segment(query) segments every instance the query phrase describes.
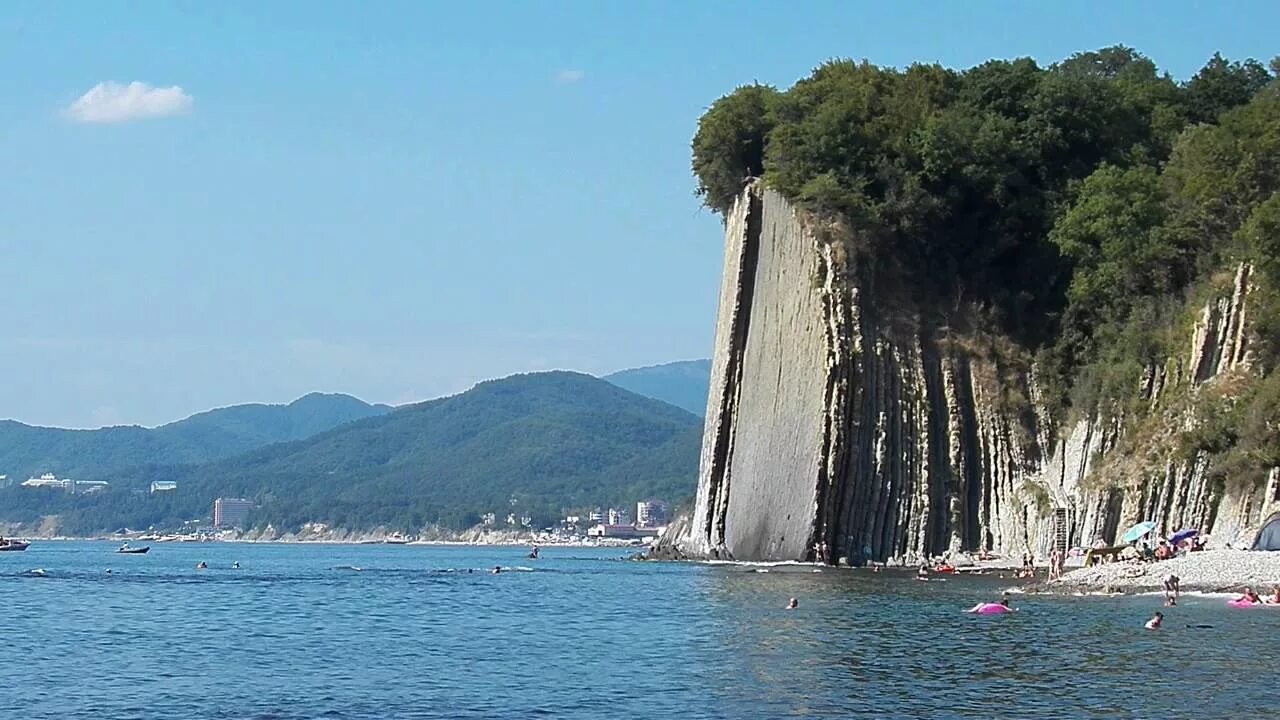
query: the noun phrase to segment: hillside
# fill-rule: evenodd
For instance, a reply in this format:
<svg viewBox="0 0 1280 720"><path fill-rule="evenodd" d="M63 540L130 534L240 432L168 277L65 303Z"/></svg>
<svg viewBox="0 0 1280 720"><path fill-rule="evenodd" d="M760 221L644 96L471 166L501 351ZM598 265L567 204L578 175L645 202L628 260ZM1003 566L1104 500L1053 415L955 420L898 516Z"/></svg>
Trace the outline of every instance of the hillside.
<svg viewBox="0 0 1280 720"><path fill-rule="evenodd" d="M121 477L121 486L94 498L54 498L66 532L83 533L125 526L167 525L206 515L215 496L246 496L261 503L254 522L289 529L313 520L351 529L387 525L412 532L432 523L460 529L477 523L483 513L530 512L538 525L556 521L562 509L631 502L652 494L679 501L692 494L701 434L699 418L673 406L631 393L587 375L558 372L517 376L481 383L463 394L400 408L395 412L354 422L305 440L265 447L227 460L196 466L142 468ZM33 522L39 513L28 496L12 488L0 497L0 520ZM180 489L157 498L128 492L158 479L177 480Z"/></svg>
<svg viewBox="0 0 1280 720"><path fill-rule="evenodd" d="M212 410L152 429L135 426L110 427L93 430L76 430L30 426L13 421L0 421L0 473L17 480L47 472L78 479L113 479L113 475L127 468L150 464L193 464L230 457L269 444L302 439L355 420L390 412L390 406L370 405L348 395L312 393L286 405L246 404Z"/></svg>
<svg viewBox="0 0 1280 720"><path fill-rule="evenodd" d="M632 392L659 400L684 409L699 417L705 416L710 376L710 359L699 359L624 370L602 377L607 381Z"/></svg>

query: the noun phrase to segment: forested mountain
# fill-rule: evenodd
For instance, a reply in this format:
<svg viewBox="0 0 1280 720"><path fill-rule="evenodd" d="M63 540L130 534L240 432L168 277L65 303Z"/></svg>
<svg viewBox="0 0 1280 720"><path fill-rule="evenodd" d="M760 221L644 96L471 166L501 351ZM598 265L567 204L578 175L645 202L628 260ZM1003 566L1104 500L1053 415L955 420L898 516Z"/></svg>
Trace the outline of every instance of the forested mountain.
<svg viewBox="0 0 1280 720"><path fill-rule="evenodd" d="M710 359L681 361L620 371L603 377L607 381L635 393L660 400L684 409L702 418L705 414L710 376Z"/></svg>
<svg viewBox="0 0 1280 720"><path fill-rule="evenodd" d="M169 525L207 515L216 496L244 496L260 503L252 522L288 529L312 521L353 529L386 525L414 532L432 523L460 529L477 523L484 512L531 514L538 525L556 521L562 509L632 502L654 494L676 502L692 495L700 442L700 419L676 407L626 391L604 381L576 373L558 372L522 375L481 383L463 394L399 408L391 413L354 422L305 440L268 446L228 460L193 466L151 466L117 474L111 490L82 498L16 488L0 491L0 521L32 523L42 514L59 513L63 532L87 533L129 526ZM177 480L178 490L153 496L136 493L154 480Z"/></svg>
<svg viewBox="0 0 1280 720"><path fill-rule="evenodd" d="M390 412L390 406L370 405L348 395L311 393L286 405L246 404L212 410L152 429L135 426L110 427L93 430L76 430L30 426L13 421L0 421L0 472L17 481L47 472L78 479L108 479L123 469L149 464L179 464L198 463L233 456L268 444L302 439L351 421Z"/></svg>
<svg viewBox="0 0 1280 720"><path fill-rule="evenodd" d="M698 190L708 207L725 214L746 185L759 179L799 206L832 252L846 258L881 322L895 322L965 356L980 347L998 373L1035 377L1030 395L1005 382L1002 414L1011 418L1090 419L1146 454L1141 473L1191 462L1209 467L1210 482L1261 482L1280 460L1280 143L1280 59L1232 61L1215 54L1194 76L1178 82L1133 48L1110 47L1044 66L1029 58L990 61L962 71L923 63L900 69L846 60L827 61L786 91L762 85L745 85L716 101L702 117L691 147ZM1176 384L1197 373L1181 353L1209 298L1231 297L1234 278L1244 278L1248 310L1241 336L1249 338L1249 354L1240 371L1208 388L1157 399L1152 383ZM1094 479L1103 485L1122 481L1111 475Z"/></svg>

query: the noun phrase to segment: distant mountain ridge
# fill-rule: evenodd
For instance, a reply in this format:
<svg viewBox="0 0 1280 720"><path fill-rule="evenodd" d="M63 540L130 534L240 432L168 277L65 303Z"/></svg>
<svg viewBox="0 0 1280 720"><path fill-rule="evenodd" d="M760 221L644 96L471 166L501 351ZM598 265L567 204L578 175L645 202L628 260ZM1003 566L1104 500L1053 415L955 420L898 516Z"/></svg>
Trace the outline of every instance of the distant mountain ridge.
<svg viewBox="0 0 1280 720"><path fill-rule="evenodd" d="M44 497L15 487L0 492L0 521L31 523L48 514L60 514L65 532L83 534L125 527L164 526L207 515L213 497L243 495L259 503L253 522L288 529L313 521L351 529L385 526L414 531L432 523L460 529L475 524L485 512L530 514L540 526L556 521L562 509L611 504L624 505L654 494L677 503L693 494L701 437L701 419L670 404L635 394L594 377L567 371L521 375L481 383L461 394L397 408L394 412L354 421L301 440L270 445L227 459L198 465L140 466L115 477L111 490L84 498L52 493ZM155 480L176 480L179 489L156 496L133 493Z"/></svg>
<svg viewBox="0 0 1280 720"><path fill-rule="evenodd" d="M391 412L391 406L371 405L349 395L312 393L285 405L247 404L214 409L158 427L122 426L83 430L31 426L11 420L0 421L0 473L16 479L47 472L80 479L109 479L112 474L125 469L150 464L191 464L226 458L269 444L303 439L351 421Z"/></svg>
<svg viewBox="0 0 1280 720"><path fill-rule="evenodd" d="M602 379L635 393L663 401L686 410L701 418L705 416L710 378L710 359L697 359L623 370L602 377Z"/></svg>

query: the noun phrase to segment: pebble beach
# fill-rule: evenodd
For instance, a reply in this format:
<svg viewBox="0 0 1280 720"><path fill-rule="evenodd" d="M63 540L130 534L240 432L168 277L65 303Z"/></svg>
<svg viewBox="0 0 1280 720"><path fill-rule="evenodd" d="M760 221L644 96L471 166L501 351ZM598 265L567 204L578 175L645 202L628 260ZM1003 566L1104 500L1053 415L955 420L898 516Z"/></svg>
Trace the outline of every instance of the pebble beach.
<svg viewBox="0 0 1280 720"><path fill-rule="evenodd" d="M1181 591L1214 592L1237 592L1246 587L1252 587L1261 594L1269 594L1274 587L1280 584L1280 552L1260 552L1225 549L1203 551L1164 561L1150 563L1116 562L1068 571L1060 580L1040 585L1039 589L1051 592L1113 592L1136 593L1162 591L1164 578L1171 573L1179 577Z"/></svg>

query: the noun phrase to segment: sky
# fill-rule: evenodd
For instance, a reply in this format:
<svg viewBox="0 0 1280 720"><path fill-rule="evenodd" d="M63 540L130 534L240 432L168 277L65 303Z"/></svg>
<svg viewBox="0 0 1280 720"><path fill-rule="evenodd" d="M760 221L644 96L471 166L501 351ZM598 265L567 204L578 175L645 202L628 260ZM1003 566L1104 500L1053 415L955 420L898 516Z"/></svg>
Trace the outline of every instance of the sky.
<svg viewBox="0 0 1280 720"><path fill-rule="evenodd" d="M826 58L850 57L898 67L924 60L962 69L994 57L1031 56L1047 64L1077 52L1121 43L1138 48L1179 79L1191 76L1216 49L1233 59L1275 56L1280 2L1251 2L664 2L304 2L276 1L52 3L16 0L0 6L0 418L65 427L165 423L208 408L246 402L287 402L310 391L347 392L371 402L408 403L464 390L481 379L555 368L597 373L711 354L722 245L720 222L694 198L688 147L699 115L718 97L751 80L787 87Z"/></svg>

